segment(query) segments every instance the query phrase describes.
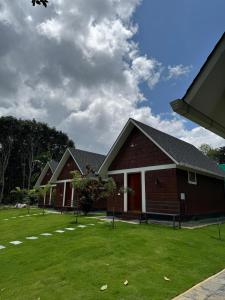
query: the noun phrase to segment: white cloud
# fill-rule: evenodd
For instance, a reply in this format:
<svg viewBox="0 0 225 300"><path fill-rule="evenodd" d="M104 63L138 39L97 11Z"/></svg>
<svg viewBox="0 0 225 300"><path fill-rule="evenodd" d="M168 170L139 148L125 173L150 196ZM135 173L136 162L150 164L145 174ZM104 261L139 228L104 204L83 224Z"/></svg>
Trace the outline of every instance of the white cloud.
<svg viewBox="0 0 225 300"><path fill-rule="evenodd" d="M168 74L167 79L175 79L182 76L186 75L191 71L192 67L193 66L185 66L181 64L180 65L172 66L168 66Z"/></svg>
<svg viewBox="0 0 225 300"><path fill-rule="evenodd" d="M152 113L140 89L140 83L146 82L151 89L161 80L166 69L158 60L140 54L138 44L134 43L133 38L139 28L132 21L132 16L140 0L94 0L90 1L76 0L56 0L51 2L47 9L38 7L34 9L27 0L7 2L0 0L0 30L3 47L0 47L0 116L9 114L25 118L35 118L48 123L66 131L74 140L77 146L100 152L106 152L112 144L129 117L132 117L198 145L200 141L205 142L210 141L214 146L222 144L221 139L201 128L190 130L185 129L185 122L180 118L172 115L170 119ZM188 68L181 65L168 68L170 78L175 78L188 72Z"/></svg>

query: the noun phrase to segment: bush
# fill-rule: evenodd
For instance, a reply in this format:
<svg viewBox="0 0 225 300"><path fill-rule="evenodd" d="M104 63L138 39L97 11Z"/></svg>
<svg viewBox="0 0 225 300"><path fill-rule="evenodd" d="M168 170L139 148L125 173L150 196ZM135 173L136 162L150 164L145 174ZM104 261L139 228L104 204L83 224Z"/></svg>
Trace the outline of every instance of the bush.
<svg viewBox="0 0 225 300"><path fill-rule="evenodd" d="M93 201L92 197L88 194L85 195L80 198L80 208L85 215L87 215L92 209L93 205Z"/></svg>

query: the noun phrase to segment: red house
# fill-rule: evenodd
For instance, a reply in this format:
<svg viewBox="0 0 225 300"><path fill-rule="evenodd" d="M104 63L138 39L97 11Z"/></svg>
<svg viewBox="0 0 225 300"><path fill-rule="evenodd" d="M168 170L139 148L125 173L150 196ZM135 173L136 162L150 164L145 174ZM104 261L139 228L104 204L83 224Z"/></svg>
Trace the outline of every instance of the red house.
<svg viewBox="0 0 225 300"><path fill-rule="evenodd" d="M57 167L58 163L58 162L52 160L48 162L47 163L43 169L34 187L35 188L43 187L48 184L53 174ZM41 198L38 204L40 206L52 206L53 204L53 196L55 192L55 186L56 185L52 184L50 190L45 196L42 200Z"/></svg>
<svg viewBox="0 0 225 300"><path fill-rule="evenodd" d="M87 167L91 167L97 173L101 165L105 158L105 156L100 154L90 152L78 149L72 148L68 148L65 152L54 173L51 178L50 182L56 185L56 193L55 208L60 210L65 209L72 209L75 199L74 190L71 183L72 181L72 177L71 172L77 170L83 175L85 175L87 171ZM97 201L94 205L94 210L106 210L106 201Z"/></svg>
<svg viewBox="0 0 225 300"><path fill-rule="evenodd" d="M130 188L134 191L131 193L118 193L114 201L109 200L107 206L108 215L114 209L117 214L137 213L150 214L179 214L185 217L200 215L208 215L225 213L225 205L224 182L225 172L219 169L216 163L204 155L196 148L192 145L130 118L106 157L99 171L102 176L110 176L114 178L119 187Z"/></svg>

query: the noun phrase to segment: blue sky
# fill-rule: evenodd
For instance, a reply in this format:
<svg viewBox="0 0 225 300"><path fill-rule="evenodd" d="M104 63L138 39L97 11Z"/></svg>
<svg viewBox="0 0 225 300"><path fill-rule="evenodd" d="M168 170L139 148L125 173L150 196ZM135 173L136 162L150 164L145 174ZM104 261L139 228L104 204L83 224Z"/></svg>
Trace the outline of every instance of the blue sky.
<svg viewBox="0 0 225 300"><path fill-rule="evenodd" d="M223 139L172 112L169 103L174 99L183 97L187 89L225 29L225 0L86 0L49 0L48 8L32 6L30 0L0 0L0 34L1 38L0 51L0 116L10 115L25 119L36 119L65 132L73 139L77 147L106 154L130 117L191 143L198 147L203 143L209 143L214 147L219 147L225 144ZM140 28L136 31L135 23ZM143 94L147 100L143 101Z"/></svg>
<svg viewBox="0 0 225 300"><path fill-rule="evenodd" d="M173 0L169 1L161 0L144 0L137 9L134 15L134 21L139 25L139 30L134 39L139 43L139 47L142 54L146 54L150 57L154 57L165 65L178 65L180 64L193 66L190 73L177 79L176 82L172 81L160 81L152 91L146 84L142 84L142 90L147 98L152 109L153 113L159 114L171 112L169 101L182 97L205 61L207 57L225 30L225 0ZM187 127L190 128L197 126L191 122L187 122Z"/></svg>

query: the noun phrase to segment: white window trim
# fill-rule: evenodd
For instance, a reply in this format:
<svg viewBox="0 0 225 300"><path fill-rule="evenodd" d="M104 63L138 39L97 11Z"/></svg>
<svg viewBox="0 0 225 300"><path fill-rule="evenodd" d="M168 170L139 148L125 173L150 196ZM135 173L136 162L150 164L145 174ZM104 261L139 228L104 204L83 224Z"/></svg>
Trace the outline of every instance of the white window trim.
<svg viewBox="0 0 225 300"><path fill-rule="evenodd" d="M188 183L193 185L197 185L197 176L196 172L190 171L188 171ZM195 175L195 181L191 181L190 178L190 173L196 174Z"/></svg>

